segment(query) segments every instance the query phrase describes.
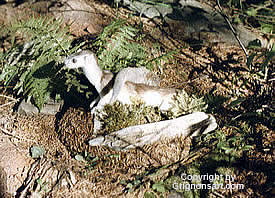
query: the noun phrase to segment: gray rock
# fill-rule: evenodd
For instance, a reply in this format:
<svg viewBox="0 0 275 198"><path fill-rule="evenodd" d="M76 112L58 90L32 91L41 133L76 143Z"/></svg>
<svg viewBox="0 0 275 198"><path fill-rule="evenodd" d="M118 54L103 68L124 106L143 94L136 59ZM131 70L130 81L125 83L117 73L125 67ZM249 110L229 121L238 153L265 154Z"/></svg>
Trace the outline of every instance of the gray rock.
<svg viewBox="0 0 275 198"><path fill-rule="evenodd" d="M49 8L50 12L57 18L62 17L67 24L70 24L70 28L73 33L77 35L83 35L84 33L84 29L86 29L89 33L93 34L97 34L103 30L102 23L104 19L101 14L99 14L97 10L89 5L86 0L60 0L62 6L61 7L58 3L54 6Z"/></svg>
<svg viewBox="0 0 275 198"><path fill-rule="evenodd" d="M20 114L26 115L33 114L37 114L39 113L39 109L37 107L30 103L23 101L19 104L17 111Z"/></svg>
<svg viewBox="0 0 275 198"><path fill-rule="evenodd" d="M154 5L143 3L145 2L134 1L124 0L123 3L131 10L136 11L141 14L145 15L146 17L151 18L162 16L164 16L170 13L172 13L173 9L169 4L158 4Z"/></svg>
<svg viewBox="0 0 275 198"><path fill-rule="evenodd" d="M238 45L238 43L228 25L221 14L215 9L205 4L195 0L164 1L161 3L149 3L137 1L123 0L116 0L126 7L131 10L141 15L143 15L149 18L161 17L165 20L173 34L176 37L187 39L198 39L203 40L210 43L223 42L230 44ZM265 40L261 38L260 35L253 33L246 29L241 26L234 26L236 32L242 42L246 47L252 40L258 39L262 42L262 46L266 46Z"/></svg>
<svg viewBox="0 0 275 198"><path fill-rule="evenodd" d="M26 115L35 114L42 113L40 114L54 115L60 111L62 109L64 102L63 100L59 102L57 102L52 99L50 99L42 108L40 112L39 113L39 109L34 105L29 102L27 102L23 100L19 105L17 111L18 113Z"/></svg>

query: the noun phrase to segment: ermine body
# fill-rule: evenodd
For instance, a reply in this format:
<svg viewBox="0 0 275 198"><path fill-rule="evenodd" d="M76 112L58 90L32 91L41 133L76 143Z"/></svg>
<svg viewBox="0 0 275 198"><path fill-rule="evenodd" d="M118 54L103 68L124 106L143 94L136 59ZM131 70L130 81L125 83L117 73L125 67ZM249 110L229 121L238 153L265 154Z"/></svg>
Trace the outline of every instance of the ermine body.
<svg viewBox="0 0 275 198"><path fill-rule="evenodd" d="M114 83L113 90L113 94L110 103L112 103L117 100L121 101L117 98L121 90L127 81L132 83L132 86L137 86L133 84L141 84L145 85L143 87L148 86L146 85L153 87L158 87L159 85L159 80L155 77L153 76L152 72L147 69L144 67L134 68L129 68L131 67L121 70L117 75ZM127 86L123 88L127 88L129 86Z"/></svg>
<svg viewBox="0 0 275 198"><path fill-rule="evenodd" d="M170 109L171 108L171 104L173 104L173 98L176 93L176 89L160 88L161 87L152 86L140 83L135 83L127 81L123 86L123 87L117 96L117 100L120 101L123 99L125 104L130 104L136 101L140 101L145 103L146 105L153 106L158 106L162 111L166 111Z"/></svg>
<svg viewBox="0 0 275 198"><path fill-rule="evenodd" d="M99 94L99 98L90 105L92 109L97 101L98 103L97 110L102 109L104 105L118 101L124 104L132 104L134 99L140 100L147 105L156 106L160 106L161 110L167 110L170 108L170 104L172 97L175 93L175 89L164 89L158 87L159 83L157 79L153 77L152 73L144 67L136 68L126 68L121 70L117 75L115 79L113 74L107 71L102 71L100 67L98 66L96 57L91 51L85 50L75 54L69 57L65 60L65 66L71 69L76 68L82 68L85 75L88 79L95 87Z"/></svg>

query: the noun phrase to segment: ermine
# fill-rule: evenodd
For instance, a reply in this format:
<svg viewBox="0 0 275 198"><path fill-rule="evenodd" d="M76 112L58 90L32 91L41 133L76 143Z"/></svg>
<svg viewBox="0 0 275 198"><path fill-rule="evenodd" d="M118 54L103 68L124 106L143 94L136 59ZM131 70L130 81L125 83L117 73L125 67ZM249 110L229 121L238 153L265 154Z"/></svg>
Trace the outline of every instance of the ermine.
<svg viewBox="0 0 275 198"><path fill-rule="evenodd" d="M126 81L122 87L122 88L118 94L116 100L120 101L124 99L124 104L130 104L134 102L135 101L141 101L150 106L158 106L161 111L167 111L171 108L171 104L173 104L173 100L174 96L177 92L177 90L176 89L168 88L162 88L141 83L135 83L128 81Z"/></svg>
<svg viewBox="0 0 275 198"><path fill-rule="evenodd" d="M97 101L98 103L98 107L102 108L106 104L112 103L116 101L119 101L124 104L133 104L132 98L138 99L142 101L147 105L155 106L159 106L161 110L168 110L170 107L170 103L174 94L176 93L176 89L166 89L158 87L159 86L159 82L153 75L149 70L144 67L134 68L124 68L117 74L115 79L113 74L107 71L102 71L98 65L96 56L90 51L85 50L78 53L74 54L69 57L65 59L65 63L66 67L71 69L76 68L82 68L85 75L88 79L94 86L99 94L99 98L90 105L92 109Z"/></svg>
<svg viewBox="0 0 275 198"><path fill-rule="evenodd" d="M137 68L126 68L121 70L116 76L107 71L103 71L98 65L96 57L92 52L86 50L73 55L65 59L65 64L67 68L82 68L85 75L95 88L99 94L98 100L91 103L92 113L105 113L101 111L94 111L96 103L97 102L96 110L101 110L105 104L109 104L115 101L119 101L124 104L132 104L136 100L145 103L145 105L158 106L161 111L170 109L173 104L173 98L177 91L176 89L159 88L159 81L155 78L153 78L150 71L143 67ZM100 136L89 141L89 145L93 146L104 145L110 146L112 148L127 149L145 145L164 138L166 139L181 135L185 136L205 132L205 133L215 129L217 125L214 117L201 112L197 112L189 115L178 117L180 118L175 119L140 125L125 128L111 134L106 137ZM93 130L94 129L95 134L101 128L101 124L95 115Z"/></svg>
<svg viewBox="0 0 275 198"><path fill-rule="evenodd" d="M70 69L82 68L83 71L85 75L89 81L95 88L97 91L99 95L97 99L91 103L90 107L93 108L100 99L107 95L110 99L112 94L113 80L114 75L110 72L109 71L101 70L101 69L98 65L96 56L91 52L87 50L86 50L79 52L72 55L66 58L64 62L66 67Z"/></svg>

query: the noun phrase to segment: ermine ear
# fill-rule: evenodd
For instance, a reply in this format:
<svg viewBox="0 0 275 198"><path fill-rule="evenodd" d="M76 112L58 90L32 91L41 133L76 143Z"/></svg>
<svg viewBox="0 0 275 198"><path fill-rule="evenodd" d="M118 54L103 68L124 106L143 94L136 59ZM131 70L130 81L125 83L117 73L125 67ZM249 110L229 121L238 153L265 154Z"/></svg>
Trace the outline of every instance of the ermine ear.
<svg viewBox="0 0 275 198"><path fill-rule="evenodd" d="M95 63L98 63L98 59L96 55L94 54L92 54L93 59L97 62Z"/></svg>
<svg viewBox="0 0 275 198"><path fill-rule="evenodd" d="M86 54L84 57L84 61L85 61L89 58L88 57Z"/></svg>
<svg viewBox="0 0 275 198"><path fill-rule="evenodd" d="M96 62L97 63L98 63L98 59L97 56L94 55Z"/></svg>

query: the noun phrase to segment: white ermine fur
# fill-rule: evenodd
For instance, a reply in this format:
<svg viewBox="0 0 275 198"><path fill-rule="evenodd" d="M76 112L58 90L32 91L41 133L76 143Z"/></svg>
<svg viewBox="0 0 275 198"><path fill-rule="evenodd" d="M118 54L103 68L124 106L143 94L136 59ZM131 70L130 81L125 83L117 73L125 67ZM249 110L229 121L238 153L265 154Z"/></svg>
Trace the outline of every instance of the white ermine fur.
<svg viewBox="0 0 275 198"><path fill-rule="evenodd" d="M96 56L90 51L86 50L75 54L65 59L65 63L66 67L71 69L76 68L82 68L85 75L88 79L94 86L98 92L99 96L96 100L92 102L90 106L92 110L92 113L102 110L105 104L110 104L116 101L119 101L124 104L132 104L136 100L143 102L147 105L154 106L159 106L161 110L167 110L171 107L173 96L177 91L174 89L168 89L160 88L158 79L153 77L153 74L149 70L144 67L134 68L125 68L120 71L116 76L116 77L111 73L107 71L102 71L98 65ZM98 103L95 109L95 105L98 101Z"/></svg>
<svg viewBox="0 0 275 198"><path fill-rule="evenodd" d="M71 69L82 68L85 75L89 81L96 89L99 95L99 96L95 101L94 100L90 106L92 109L96 103L102 98L107 95L110 95L107 97L111 98L112 94L112 83L113 75L111 72L107 71L102 71L100 67L98 65L96 56L91 52L87 50L85 50L78 53L72 55L67 58L66 58L64 62L67 68Z"/></svg>
<svg viewBox="0 0 275 198"><path fill-rule="evenodd" d="M137 98L143 101L145 104L155 106L161 106L165 107L164 110L168 110L168 106L167 102L171 100L172 93L176 92L172 89L163 89L158 87L159 81L155 78L151 72L144 67L134 68L124 68L115 76L114 83L113 87L111 81L113 77L113 74L107 71L102 71L98 65L96 56L90 51L84 50L69 57L65 59L65 63L66 67L71 69L78 68L82 68L85 75L88 79L95 87L99 94L99 99L98 107L103 107L105 104L112 103L118 100L124 104L132 104L131 98ZM98 101L94 101L91 105L91 109L93 106Z"/></svg>
<svg viewBox="0 0 275 198"><path fill-rule="evenodd" d="M121 101L123 99L126 101L127 98L129 102L126 103L130 104L135 100L145 102L146 105L154 106L158 106L162 111L166 111L170 109L171 108L171 104L173 104L173 97L176 93L176 89L162 88L141 83L135 83L128 81L126 81L124 85L125 89L124 87L120 92L117 97L117 100Z"/></svg>

